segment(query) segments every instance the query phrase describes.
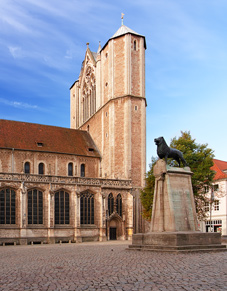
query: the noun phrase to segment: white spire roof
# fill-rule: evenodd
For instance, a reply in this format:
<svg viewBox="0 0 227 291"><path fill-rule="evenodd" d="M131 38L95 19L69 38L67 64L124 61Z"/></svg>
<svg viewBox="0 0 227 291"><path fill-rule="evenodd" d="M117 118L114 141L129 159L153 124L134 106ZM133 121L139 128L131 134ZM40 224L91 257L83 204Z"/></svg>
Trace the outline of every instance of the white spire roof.
<svg viewBox="0 0 227 291"><path fill-rule="evenodd" d="M139 34L123 24L122 24L120 28L117 31L106 43L101 50L103 50L106 46L108 44L109 40L122 36L128 34L132 34L137 35L144 38L144 46L146 50L146 41L145 36L144 36L140 34Z"/></svg>
<svg viewBox="0 0 227 291"><path fill-rule="evenodd" d="M121 26L117 31L111 38L115 38L121 36L121 35L125 35L125 34L129 33L137 35L141 35L137 33L131 29L124 25L121 25Z"/></svg>

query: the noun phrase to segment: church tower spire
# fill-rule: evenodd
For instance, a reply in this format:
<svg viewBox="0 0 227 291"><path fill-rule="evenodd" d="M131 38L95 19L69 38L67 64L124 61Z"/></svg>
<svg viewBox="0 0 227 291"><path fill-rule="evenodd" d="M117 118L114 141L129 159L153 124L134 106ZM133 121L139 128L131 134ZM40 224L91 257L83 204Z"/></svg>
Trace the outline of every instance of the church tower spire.
<svg viewBox="0 0 227 291"><path fill-rule="evenodd" d="M123 25L124 13L121 13L121 18L122 22L121 25Z"/></svg>

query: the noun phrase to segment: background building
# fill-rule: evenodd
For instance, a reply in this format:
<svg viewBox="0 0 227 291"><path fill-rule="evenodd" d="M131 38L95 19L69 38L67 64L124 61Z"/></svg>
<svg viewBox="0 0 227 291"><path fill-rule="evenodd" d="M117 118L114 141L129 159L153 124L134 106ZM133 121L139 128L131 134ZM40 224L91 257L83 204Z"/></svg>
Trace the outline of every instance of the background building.
<svg viewBox="0 0 227 291"><path fill-rule="evenodd" d="M88 45L79 78L72 86L70 90L71 106L71 129L35 124L4 120L0 120L0 239L1 243L14 243L21 244L40 242L103 240L110 239L130 239L133 232L144 232L144 222L141 215L140 190L144 185L144 177L146 169L146 110L145 87L145 52L146 46L145 37L138 34L127 27L123 25L107 42L102 49L100 44L97 53L91 52Z"/></svg>
<svg viewBox="0 0 227 291"><path fill-rule="evenodd" d="M214 183L213 184L213 189L207 189L207 198L212 200L212 204L207 201L205 206L208 214L207 219L201 223L201 229L203 232L207 232L211 231L216 232L221 232L222 236L227 236L227 162L215 159L213 159L214 164L211 169L215 171Z"/></svg>

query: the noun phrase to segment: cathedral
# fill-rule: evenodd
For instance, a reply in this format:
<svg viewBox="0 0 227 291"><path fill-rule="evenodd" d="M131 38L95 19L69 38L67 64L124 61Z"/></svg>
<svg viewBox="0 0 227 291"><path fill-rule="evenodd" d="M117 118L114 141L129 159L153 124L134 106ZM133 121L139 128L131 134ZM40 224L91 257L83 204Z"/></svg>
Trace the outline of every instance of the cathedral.
<svg viewBox="0 0 227 291"><path fill-rule="evenodd" d="M106 43L102 48L100 43L97 52L91 52L88 42L79 77L72 85L70 89L70 128L65 128L0 119L0 244L26 244L118 240L130 240L133 233L143 232L145 227L141 212L140 191L145 186L146 156L146 109L145 86L145 59L146 41L144 36L137 33L123 24L117 31Z"/></svg>

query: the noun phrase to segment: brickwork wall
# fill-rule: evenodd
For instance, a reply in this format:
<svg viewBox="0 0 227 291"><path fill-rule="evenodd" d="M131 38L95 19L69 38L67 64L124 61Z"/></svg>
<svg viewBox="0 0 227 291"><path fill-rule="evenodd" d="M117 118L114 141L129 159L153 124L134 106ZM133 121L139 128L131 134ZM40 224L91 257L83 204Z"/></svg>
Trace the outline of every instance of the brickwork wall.
<svg viewBox="0 0 227 291"><path fill-rule="evenodd" d="M145 80L145 56L144 39L139 36L131 34L128 34L109 40L99 56L100 61L97 63L96 76L97 91L100 94L97 99L100 106L95 114L84 123L80 124L81 129L89 131L101 154L101 169L100 173L101 177L116 179L132 179L132 184L136 189L144 186L144 178L146 167L146 121ZM128 202L128 211L127 216L131 222L133 211L130 198ZM83 79L83 71L81 71L81 79ZM135 95L142 98L134 98ZM133 46L136 41L136 47Z"/></svg>
<svg viewBox="0 0 227 291"><path fill-rule="evenodd" d="M135 186L140 186L142 185L141 176L140 174L144 169L141 168L142 154L141 149L142 151L142 145L144 141L142 139L142 106L144 106L144 100L142 99L137 98L133 98L131 102L132 102L131 106L132 124L131 134L132 144L132 179Z"/></svg>
<svg viewBox="0 0 227 291"><path fill-rule="evenodd" d="M75 85L71 88L70 93L70 128L71 128L75 129L76 127L76 102L77 104L76 99L76 84L73 84Z"/></svg>
<svg viewBox="0 0 227 291"><path fill-rule="evenodd" d="M1 172L5 172L24 173L24 166L25 162L30 162L30 174L38 174L38 167L39 163L44 163L44 174L49 175L64 176L68 176L68 163L73 162L73 176L80 176L80 165L84 163L85 165L85 173L86 177L99 177L99 158L82 157L78 157L73 155L60 154L48 153L37 152L25 151L20 151L14 150L14 152L11 150L1 150ZM14 163L12 170L12 156Z"/></svg>
<svg viewBox="0 0 227 291"><path fill-rule="evenodd" d="M109 46L106 46L102 53L102 70L101 74L102 78L102 98L103 101L102 101L101 105L105 104L109 99L109 84L110 80L109 71L109 58L110 60Z"/></svg>
<svg viewBox="0 0 227 291"><path fill-rule="evenodd" d="M126 176L125 169L125 160L126 160L128 156L128 152L125 152L125 138L126 136L125 129L124 125L126 116L125 117L124 111L124 107L126 100L122 98L120 98L114 101L115 111L115 121L114 119L115 125L115 131L114 133L115 143L114 167L114 170L116 177L121 178L129 178Z"/></svg>
<svg viewBox="0 0 227 291"><path fill-rule="evenodd" d="M131 41L131 94L136 96L140 96L140 86L142 85L140 81L140 63L141 65L140 52L141 48L140 47L140 38L135 36L132 36ZM134 40L136 43L136 51L134 48Z"/></svg>
<svg viewBox="0 0 227 291"><path fill-rule="evenodd" d="M125 57L126 59L125 42L125 35L114 40L114 65L113 69L114 75L114 85L113 83L114 89L114 97L122 96L125 95L126 91L125 81L126 75L126 62Z"/></svg>

